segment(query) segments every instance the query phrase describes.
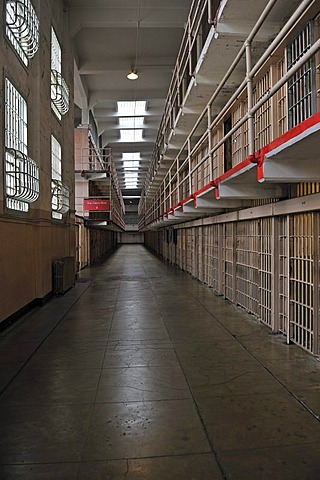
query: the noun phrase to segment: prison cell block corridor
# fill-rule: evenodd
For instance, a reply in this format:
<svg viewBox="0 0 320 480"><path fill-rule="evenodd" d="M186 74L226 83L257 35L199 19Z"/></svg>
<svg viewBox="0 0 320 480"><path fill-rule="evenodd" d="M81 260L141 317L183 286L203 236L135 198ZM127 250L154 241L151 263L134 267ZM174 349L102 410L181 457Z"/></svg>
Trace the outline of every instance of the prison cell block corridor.
<svg viewBox="0 0 320 480"><path fill-rule="evenodd" d="M123 245L104 263L84 271L76 286L63 296L54 298L2 333L0 339L1 382L0 437L0 479L5 480L139 480L292 480L320 480L320 409L319 392L320 366L318 359L270 331L267 327L184 272L162 261L141 245Z"/></svg>

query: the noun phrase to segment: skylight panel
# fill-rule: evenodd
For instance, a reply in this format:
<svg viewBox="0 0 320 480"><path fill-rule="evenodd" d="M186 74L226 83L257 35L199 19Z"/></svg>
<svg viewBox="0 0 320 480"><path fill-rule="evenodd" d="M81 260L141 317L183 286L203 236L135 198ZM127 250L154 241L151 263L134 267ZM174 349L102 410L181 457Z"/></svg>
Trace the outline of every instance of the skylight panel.
<svg viewBox="0 0 320 480"><path fill-rule="evenodd" d="M118 112L120 115L131 116L135 116L142 115L146 113L146 101L118 101L117 104L117 108Z"/></svg>
<svg viewBox="0 0 320 480"><path fill-rule="evenodd" d="M137 177L135 178L125 178L125 184L136 184L138 183L138 179Z"/></svg>
<svg viewBox="0 0 320 480"><path fill-rule="evenodd" d="M138 128L143 126L144 122L144 117L120 117L119 119L119 123L120 127L127 128Z"/></svg>
<svg viewBox="0 0 320 480"><path fill-rule="evenodd" d="M143 130L141 129L131 129L127 130L120 130L120 141L127 142L138 142L143 141L143 137L142 136Z"/></svg>
<svg viewBox="0 0 320 480"><path fill-rule="evenodd" d="M139 168L140 162L138 161L134 161L126 160L128 161L124 161L123 164L124 169L134 169L138 170Z"/></svg>
<svg viewBox="0 0 320 480"><path fill-rule="evenodd" d="M136 172L125 172L125 180L134 179L136 180L138 177L138 173Z"/></svg>
<svg viewBox="0 0 320 480"><path fill-rule="evenodd" d="M139 152L129 152L131 153L125 152L127 153L122 153L122 159L125 160L140 160L141 158L141 153Z"/></svg>
<svg viewBox="0 0 320 480"><path fill-rule="evenodd" d="M138 184L138 180L137 178L135 179L125 179L125 185L136 185Z"/></svg>
<svg viewBox="0 0 320 480"><path fill-rule="evenodd" d="M129 183L131 184L125 184L125 188L137 188L138 184L137 186L137 183L131 183L133 184Z"/></svg>

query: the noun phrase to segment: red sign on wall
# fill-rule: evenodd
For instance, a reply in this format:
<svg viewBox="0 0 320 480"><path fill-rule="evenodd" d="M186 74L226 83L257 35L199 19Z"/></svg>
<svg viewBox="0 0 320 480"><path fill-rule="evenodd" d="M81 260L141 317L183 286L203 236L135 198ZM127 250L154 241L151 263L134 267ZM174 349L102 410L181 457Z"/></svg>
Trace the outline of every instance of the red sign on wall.
<svg viewBox="0 0 320 480"><path fill-rule="evenodd" d="M84 199L84 210L87 211L102 211L107 212L105 211L110 211L110 200L108 199Z"/></svg>

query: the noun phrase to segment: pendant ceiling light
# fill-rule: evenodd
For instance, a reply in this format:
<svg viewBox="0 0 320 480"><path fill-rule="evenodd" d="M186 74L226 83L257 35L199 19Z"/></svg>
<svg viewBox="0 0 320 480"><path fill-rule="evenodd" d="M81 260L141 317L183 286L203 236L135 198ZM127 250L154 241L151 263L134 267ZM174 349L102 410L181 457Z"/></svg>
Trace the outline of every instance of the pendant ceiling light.
<svg viewBox="0 0 320 480"><path fill-rule="evenodd" d="M134 80L138 79L139 76L136 70L132 70L127 74L127 78L130 80Z"/></svg>
<svg viewBox="0 0 320 480"><path fill-rule="evenodd" d="M136 42L135 57L135 61L134 65L131 70L127 75L128 80L136 80L140 77L139 76L137 72L138 62L138 55L139 41L139 37L140 17L140 0L138 0L138 16L137 20L136 37Z"/></svg>

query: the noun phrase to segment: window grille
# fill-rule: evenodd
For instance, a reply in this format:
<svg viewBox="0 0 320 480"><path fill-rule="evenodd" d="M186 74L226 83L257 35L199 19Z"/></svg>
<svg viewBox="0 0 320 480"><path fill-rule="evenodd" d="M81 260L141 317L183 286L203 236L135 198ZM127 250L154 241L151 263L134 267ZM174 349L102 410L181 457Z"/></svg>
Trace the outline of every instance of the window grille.
<svg viewBox="0 0 320 480"><path fill-rule="evenodd" d="M69 212L69 200L70 196L69 194L69 190L60 180L52 179L52 203L53 217L56 218L61 219L63 214Z"/></svg>
<svg viewBox="0 0 320 480"><path fill-rule="evenodd" d="M27 105L24 99L9 80L5 78L5 179L5 187L6 205L9 209L25 212L29 211L29 203L36 201L39 196L39 169L37 165L27 154Z"/></svg>
<svg viewBox="0 0 320 480"><path fill-rule="evenodd" d="M52 173L52 178L57 180L61 180L62 174L62 159L61 146L60 144L52 134L51 139L51 151Z"/></svg>
<svg viewBox="0 0 320 480"><path fill-rule="evenodd" d="M25 154L27 154L27 103L10 81L6 78L5 83L5 146L9 148L13 148L20 151Z"/></svg>
<svg viewBox="0 0 320 480"><path fill-rule="evenodd" d="M69 109L69 90L67 85L61 74L55 70L51 70L51 97L53 109L61 120L61 116L67 113Z"/></svg>
<svg viewBox="0 0 320 480"><path fill-rule="evenodd" d="M62 219L62 215L68 212L69 208L69 191L67 187L62 183L62 162L61 145L52 134L51 139L51 160L52 180L51 184L52 196L52 217L58 219Z"/></svg>
<svg viewBox="0 0 320 480"><path fill-rule="evenodd" d="M288 83L288 100L289 128L292 128L311 116L314 112L315 92L315 63L313 58L304 64L304 66L296 73L291 78ZM287 61L288 69L295 65L300 58L309 50L312 45L313 31L311 22L309 22L304 29L287 48Z"/></svg>
<svg viewBox="0 0 320 480"><path fill-rule="evenodd" d="M34 56L39 46L39 20L31 3L30 0L7 0L6 5L6 33L8 38L25 65L28 65L28 60Z"/></svg>
<svg viewBox="0 0 320 480"><path fill-rule="evenodd" d="M5 157L6 179L6 185L7 207L17 209L14 207L20 203L31 203L37 200L39 196L39 169L35 162L26 155L14 149L10 149L6 148ZM27 211L27 205L25 205L23 211Z"/></svg>
<svg viewBox="0 0 320 480"><path fill-rule="evenodd" d="M61 65L61 47L55 32L53 28L51 30L51 105L52 109L58 118L61 119L62 115L66 114L69 109L69 90L67 85L61 73L62 68Z"/></svg>

